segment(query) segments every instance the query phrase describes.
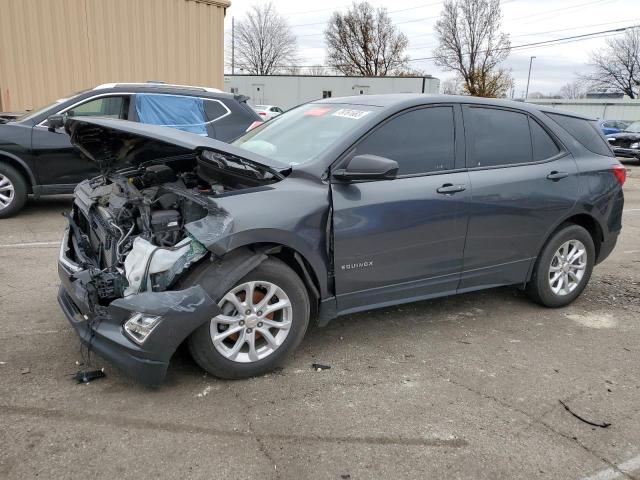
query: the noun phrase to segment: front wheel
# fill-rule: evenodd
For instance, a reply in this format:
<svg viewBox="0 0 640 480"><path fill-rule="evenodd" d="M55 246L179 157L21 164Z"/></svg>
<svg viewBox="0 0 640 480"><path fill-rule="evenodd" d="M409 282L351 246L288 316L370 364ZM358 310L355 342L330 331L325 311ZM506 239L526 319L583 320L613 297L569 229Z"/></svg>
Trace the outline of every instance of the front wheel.
<svg viewBox="0 0 640 480"><path fill-rule="evenodd" d="M273 369L298 346L307 329L310 313L310 305L306 288L296 273L284 263L275 259L267 259L230 289L218 302L221 312L218 316L205 323L189 337L189 348L193 358L203 369L220 378L237 379L260 375Z"/></svg>
<svg viewBox="0 0 640 480"><path fill-rule="evenodd" d="M578 225L571 224L562 227L554 233L541 252L536 263L532 277L527 286L527 293L535 301L545 306L554 308L568 305L580 295L589 281L595 261L595 249L593 239L587 230Z"/></svg>
<svg viewBox="0 0 640 480"><path fill-rule="evenodd" d="M0 163L0 218L6 218L11 216L21 210L27 200L28 190L27 185L22 175L13 167L4 163Z"/></svg>

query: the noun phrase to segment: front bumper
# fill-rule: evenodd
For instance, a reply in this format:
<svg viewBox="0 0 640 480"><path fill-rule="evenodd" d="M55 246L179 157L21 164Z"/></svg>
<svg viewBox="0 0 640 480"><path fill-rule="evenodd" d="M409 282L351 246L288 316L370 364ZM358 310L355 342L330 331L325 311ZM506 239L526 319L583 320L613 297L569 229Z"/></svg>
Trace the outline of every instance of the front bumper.
<svg viewBox="0 0 640 480"><path fill-rule="evenodd" d="M172 355L181 342L192 332L219 313L219 307L199 285L178 291L148 292L114 300L107 306L99 306L92 299L92 272L84 270L69 256L71 247L67 231L63 238L58 265L58 271L61 282L58 297L59 304L67 318L78 334L82 342L102 357L142 383L148 385L158 385L163 381ZM141 345L132 340L124 331L123 325L135 312L161 317L160 322Z"/></svg>
<svg viewBox="0 0 640 480"><path fill-rule="evenodd" d="M636 149L625 148L617 147L613 147L613 152L616 157L640 159L640 150Z"/></svg>

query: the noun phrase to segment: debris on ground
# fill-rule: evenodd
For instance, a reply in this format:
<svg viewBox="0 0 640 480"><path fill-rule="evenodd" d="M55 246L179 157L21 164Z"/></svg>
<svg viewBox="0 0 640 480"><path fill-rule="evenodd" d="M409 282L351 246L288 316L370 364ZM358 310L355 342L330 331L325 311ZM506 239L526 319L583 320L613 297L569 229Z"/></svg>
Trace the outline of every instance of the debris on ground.
<svg viewBox="0 0 640 480"><path fill-rule="evenodd" d="M206 386L202 392L197 394L198 399L199 398L202 398L206 396L211 392L212 388L209 384L208 386Z"/></svg>
<svg viewBox="0 0 640 480"><path fill-rule="evenodd" d="M584 418L572 411L568 405L566 404L561 400L559 400L559 403L570 413L576 418L585 423L596 427L603 428L608 428L611 424L612 423L604 422L594 422Z"/></svg>
<svg viewBox="0 0 640 480"><path fill-rule="evenodd" d="M319 372L325 370L327 370L331 368L331 366L323 364L315 363L313 363L312 366L313 369Z"/></svg>
<svg viewBox="0 0 640 480"><path fill-rule="evenodd" d="M79 383L88 383L93 380L106 377L106 375L103 368L99 370L91 370L79 371L74 375L74 379Z"/></svg>
<svg viewBox="0 0 640 480"><path fill-rule="evenodd" d="M30 372L30 368L26 367L28 368L24 368L21 370L21 374L29 374Z"/></svg>

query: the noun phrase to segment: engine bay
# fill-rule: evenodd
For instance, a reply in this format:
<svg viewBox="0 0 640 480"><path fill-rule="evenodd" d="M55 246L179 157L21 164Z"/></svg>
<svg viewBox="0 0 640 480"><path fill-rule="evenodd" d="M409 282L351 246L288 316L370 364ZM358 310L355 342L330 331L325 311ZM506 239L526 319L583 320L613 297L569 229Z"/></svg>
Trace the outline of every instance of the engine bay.
<svg viewBox="0 0 640 480"><path fill-rule="evenodd" d="M104 305L117 298L147 291L166 291L187 268L207 255L207 249L185 230L185 225L220 211L212 198L274 182L276 178L252 166L240 163L232 164L225 158L208 151L206 159L200 154L181 155L146 162L137 167L123 170L82 182L76 187L74 212L69 216L70 238L77 262L91 271L98 303Z"/></svg>

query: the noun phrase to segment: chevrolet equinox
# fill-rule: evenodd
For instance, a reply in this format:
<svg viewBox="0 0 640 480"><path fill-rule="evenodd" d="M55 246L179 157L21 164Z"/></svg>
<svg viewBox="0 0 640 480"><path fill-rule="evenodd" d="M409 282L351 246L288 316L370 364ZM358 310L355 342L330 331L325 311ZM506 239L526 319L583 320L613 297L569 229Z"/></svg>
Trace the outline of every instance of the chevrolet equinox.
<svg viewBox="0 0 640 480"><path fill-rule="evenodd" d="M594 267L611 253L620 231L625 173L592 120L526 104L469 97L402 94L328 99L300 106L228 143L176 130L113 119L69 119L65 126L78 150L101 168L102 175L79 184L59 255L59 303L84 344L143 383L158 384L163 380L172 354L185 341L195 361L208 372L221 378L240 378L267 373L300 344L311 318L322 326L335 317L365 310L505 285L516 285L545 307L564 307L582 294Z"/></svg>

